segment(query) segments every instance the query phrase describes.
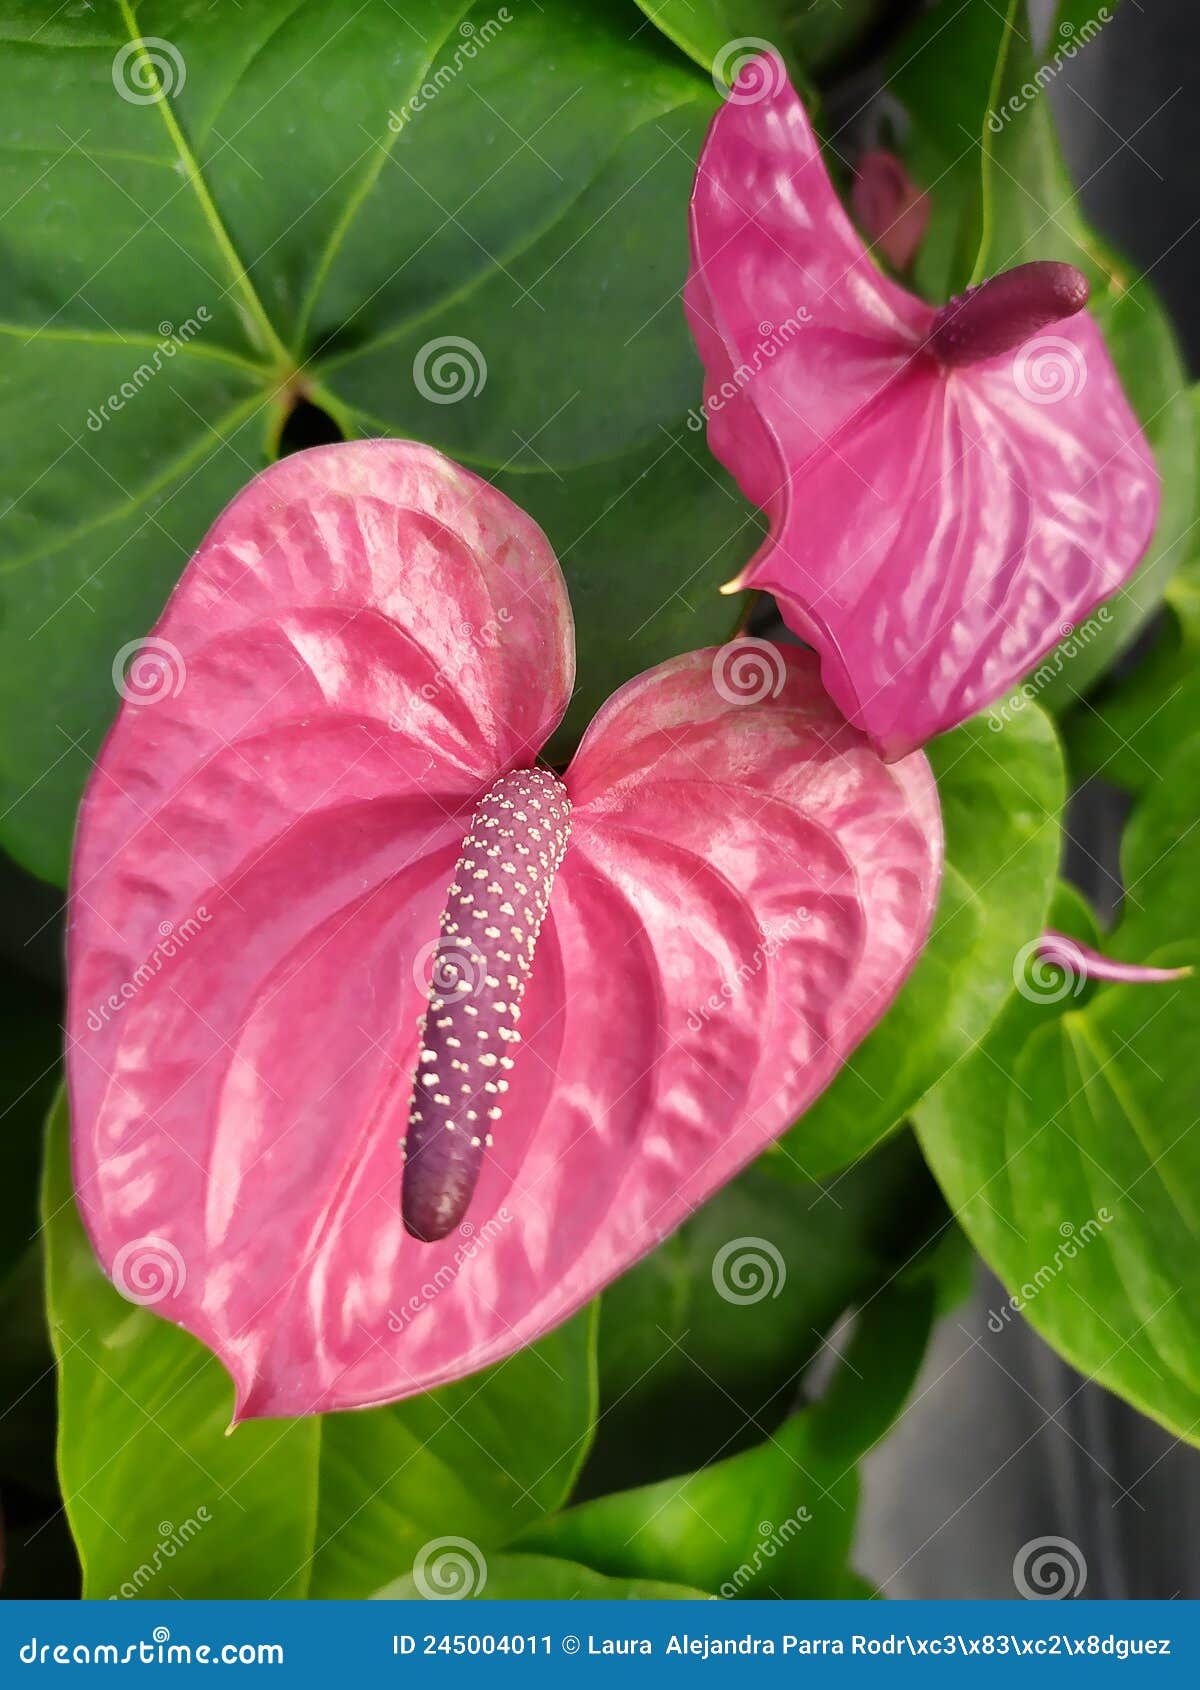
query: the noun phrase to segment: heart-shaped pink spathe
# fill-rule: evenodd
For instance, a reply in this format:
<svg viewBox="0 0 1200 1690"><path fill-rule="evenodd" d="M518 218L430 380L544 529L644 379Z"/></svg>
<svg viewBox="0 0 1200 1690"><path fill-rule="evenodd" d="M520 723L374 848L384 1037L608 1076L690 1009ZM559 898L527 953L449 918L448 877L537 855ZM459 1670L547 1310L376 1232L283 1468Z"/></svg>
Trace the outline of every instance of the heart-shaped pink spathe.
<svg viewBox="0 0 1200 1690"><path fill-rule="evenodd" d="M810 656L747 642L674 660L626 685L597 715L565 777L572 829L537 946L510 1089L465 1223L437 1244L418 1243L400 1220L401 1161L432 953L458 851L480 797L498 775L530 765L564 711L573 679L573 632L562 574L540 530L493 488L423 446L376 441L314 449L268 469L226 511L199 549L124 685L128 695L84 798L71 891L68 1069L77 1198L100 1259L125 1294L189 1328L220 1356L236 1381L237 1416L293 1415L386 1402L453 1379L510 1353L564 1318L663 1237L802 1113L891 1001L926 938L937 890L942 842L935 784L920 755L888 767L829 705Z"/></svg>
<svg viewBox="0 0 1200 1690"><path fill-rule="evenodd" d="M773 592L789 625L820 653L824 683L846 715L890 757L903 755L996 699L1132 574L1147 548L1158 513L1159 486L1155 465L1094 321L1082 310L1000 355L952 367L927 342L938 313L878 271L834 192L801 101L778 66L734 92L715 118L699 161L691 209L692 268L684 300L706 371L705 411L711 448L770 519L770 536L735 584Z"/></svg>

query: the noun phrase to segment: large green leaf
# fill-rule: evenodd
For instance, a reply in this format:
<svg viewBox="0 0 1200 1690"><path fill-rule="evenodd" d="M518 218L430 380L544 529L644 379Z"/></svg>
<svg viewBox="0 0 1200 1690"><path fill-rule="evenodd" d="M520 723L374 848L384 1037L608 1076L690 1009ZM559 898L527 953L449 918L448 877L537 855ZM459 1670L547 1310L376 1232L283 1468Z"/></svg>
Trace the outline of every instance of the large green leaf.
<svg viewBox="0 0 1200 1690"><path fill-rule="evenodd" d="M718 0L636 0L648 19L706 70L715 66L729 79L729 71L743 53L753 51L763 39L776 48L789 60L793 76L818 69L846 55L872 24L882 19L892 0Z"/></svg>
<svg viewBox="0 0 1200 1690"><path fill-rule="evenodd" d="M1157 779L1176 747L1189 736L1200 718L1200 561L1194 529L1182 537L1180 550L1187 554L1166 586L1161 620L1150 647L1130 673L1115 677L1074 710L1064 725L1072 766L1082 775L1098 774L1136 793ZM1200 388L1193 386L1189 393L1194 416L1200 417ZM1192 474L1200 482L1200 463Z"/></svg>
<svg viewBox="0 0 1200 1690"><path fill-rule="evenodd" d="M0 370L0 417L9 445L11 495L0 535L0 788L4 843L40 875L64 876L75 802L114 704L113 658L150 626L183 563L223 504L277 448L286 416L301 397L324 408L344 432L415 435L484 472L541 520L563 560L579 619L580 687L562 749L616 684L669 654L725 637L736 609L714 592L755 546L755 518L684 421L700 390L700 371L677 296L687 268L686 207L696 152L718 99L710 78L627 7L601 0L559 0L505 9L453 0L369 1L348 11L336 0L263 0L251 9L110 0L48 14L35 0L8 0L2 26L8 64L0 179L9 205ZM465 359L466 387L438 387L438 350Z"/></svg>
<svg viewBox="0 0 1200 1690"><path fill-rule="evenodd" d="M1043 713L1030 706L995 732L988 718L977 717L927 748L937 776L946 834L946 868L933 933L911 977L881 1023L850 1058L830 1087L782 1141L787 1157L770 1163L777 1174L819 1178L855 1160L903 1120L922 1095L978 1042L1012 990L1011 958L1014 942L1040 931L1056 873L1060 846L1059 818L1065 795L1062 762L1054 730Z"/></svg>
<svg viewBox="0 0 1200 1690"><path fill-rule="evenodd" d="M1074 989L1071 982L1046 968L1030 973L978 1053L955 1069L915 1112L921 1144L960 1220L1030 1323L1076 1367L1109 1386L1182 1437L1200 1442L1200 1142L1193 1055L1200 1041L1200 981ZM1200 736L1181 746L1130 825L1123 858L1127 914L1106 947L1129 960L1175 965L1200 959L1200 885L1196 873L1195 827L1200 781ZM997 1332L1017 1316L1013 1304L992 1312ZM1060 905L1055 919L1079 932L1077 913Z"/></svg>
<svg viewBox="0 0 1200 1690"><path fill-rule="evenodd" d="M913 1138L906 1133L825 1184L794 1184L772 1176L773 1151L719 1193L652 1254L603 1293L600 1324L600 1417L594 1446L577 1495L592 1495L651 1481L734 1453L774 1431L796 1404L806 1370L845 1311L893 1274L946 1219L946 1211Z"/></svg>
<svg viewBox="0 0 1200 1690"><path fill-rule="evenodd" d="M765 1443L701 1471L586 1502L529 1530L523 1546L581 1563L615 1578L665 1578L729 1597L834 1597L862 1593L849 1565L858 1493L857 1462L887 1431L911 1389L937 1305L937 1282L930 1272L893 1283L860 1314L852 1342L823 1398L793 1416Z"/></svg>
<svg viewBox="0 0 1200 1690"><path fill-rule="evenodd" d="M562 1503L587 1447L594 1414L594 1320L588 1311L501 1365L446 1389L382 1409L289 1422L247 1422L227 1436L233 1388L221 1365L188 1334L123 1299L100 1272L76 1213L71 1188L66 1111L61 1105L51 1119L45 1194L49 1313L59 1364L60 1416L59 1457L64 1499L85 1571L85 1596L105 1597L122 1591L148 1597L366 1596L411 1562L429 1538L461 1533L486 1548L502 1546L533 1520Z"/></svg>
<svg viewBox="0 0 1200 1690"><path fill-rule="evenodd" d="M473 1586L462 1593L467 1600L709 1600L709 1593L679 1585L648 1580L611 1578L566 1560L531 1554L510 1554L486 1559L482 1564L485 1570L481 1589ZM427 1600L412 1573L390 1583L375 1594L379 1599L402 1600ZM478 1558L470 1564L480 1567Z"/></svg>

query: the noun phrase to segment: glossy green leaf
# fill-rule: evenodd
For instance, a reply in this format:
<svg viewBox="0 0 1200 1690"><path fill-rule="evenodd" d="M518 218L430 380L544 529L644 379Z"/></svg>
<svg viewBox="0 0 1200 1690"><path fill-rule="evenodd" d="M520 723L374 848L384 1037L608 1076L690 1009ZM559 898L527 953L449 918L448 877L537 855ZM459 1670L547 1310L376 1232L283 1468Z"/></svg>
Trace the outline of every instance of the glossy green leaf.
<svg viewBox="0 0 1200 1690"><path fill-rule="evenodd" d="M9 220L0 344L0 417L9 445L10 496L0 554L0 796L4 844L39 875L65 876L74 806L115 703L113 659L150 627L181 567L221 507L277 449L288 413L301 398L323 409L346 434L407 434L441 447L494 480L542 522L564 563L578 618L580 687L560 752L617 684L672 653L724 638L738 609L714 591L754 550L757 520L685 422L702 380L678 296L687 268L686 206L697 149L718 99L710 76L628 8L600 0L556 0L508 9L443 0L369 0L349 12L335 0L262 0L250 10L114 0L48 14L31 0L6 5L6 100L0 188L21 214Z"/></svg>
<svg viewBox="0 0 1200 1690"><path fill-rule="evenodd" d="M1151 644L1130 673L1122 673L1077 706L1063 725L1072 765L1082 775L1099 774L1133 792L1139 792L1160 776L1166 763L1200 718L1200 562L1194 529L1183 536L1179 549L1187 554L1165 588L1161 620ZM1189 392L1194 418L1200 416L1200 390L1193 386Z"/></svg>
<svg viewBox="0 0 1200 1690"><path fill-rule="evenodd" d="M85 1570L85 1595L220 1597L366 1596L412 1560L428 1539L457 1533L497 1548L564 1498L587 1448L594 1414L594 1322L588 1311L499 1366L435 1393L381 1409L289 1422L246 1422L226 1436L233 1405L232 1385L220 1364L188 1334L123 1299L100 1272L78 1218L71 1190L65 1106L51 1120L45 1195L49 1313L59 1365L60 1416L59 1461L65 1503Z"/></svg>
<svg viewBox="0 0 1200 1690"><path fill-rule="evenodd" d="M466 1600L708 1600L709 1593L679 1585L648 1580L611 1578L570 1561L534 1554L509 1554L486 1558L482 1588L472 1588ZM413 1574L397 1579L376 1593L378 1600L427 1600Z"/></svg>
<svg viewBox="0 0 1200 1690"><path fill-rule="evenodd" d="M1020 1313L1079 1370L1103 1382L1181 1437L1197 1441L1200 1428L1200 1139L1191 1053L1200 1041L1200 981L1191 978L1162 985L1084 987L1045 965L1028 968L1022 986L977 1054L952 1071L915 1113L924 1153L970 1237L1012 1295L989 1319L999 1333ZM1193 841L1200 780L1200 738L1193 736L1176 754L1131 821L1123 855L1127 914L1104 947L1127 960L1172 966L1200 959L1200 903ZM1077 912L1060 904L1055 918L1079 932Z"/></svg>
<svg viewBox="0 0 1200 1690"><path fill-rule="evenodd" d="M718 0L637 0L637 4L653 24L705 69L724 65L729 47L737 49L749 39L753 42L765 40L786 56L793 74L802 76L805 69L816 70L844 57L886 10L887 0L720 0Z"/></svg>
<svg viewBox="0 0 1200 1690"><path fill-rule="evenodd" d="M728 1597L833 1597L862 1593L849 1565L858 1493L857 1462L887 1431L907 1397L923 1354L937 1300L934 1278L920 1274L894 1284L867 1305L824 1397L790 1418L772 1437L750 1450L695 1473L584 1503L532 1529L523 1541L528 1548L572 1559L614 1577L665 1577Z"/></svg>
<svg viewBox="0 0 1200 1690"><path fill-rule="evenodd" d="M981 1038L1011 990L1013 937L1040 932L1056 873L1060 848L1059 818L1065 795L1062 762L1054 730L1040 710L1026 706L1005 723L979 716L929 745L928 752L937 776L946 836L946 868L933 933L913 973L884 1019L850 1058L830 1087L783 1140L790 1161L773 1165L781 1174L820 1178L860 1156L903 1120L923 1094Z"/></svg>
<svg viewBox="0 0 1200 1690"><path fill-rule="evenodd" d="M249 1423L226 1435L232 1412L232 1386L220 1363L184 1331L125 1301L101 1273L77 1216L71 1184L66 1107L61 1101L50 1119L44 1194L48 1314L59 1365L59 1466L64 1501L84 1570L85 1597L140 1596L146 1599L303 1596L315 1521L320 1422Z"/></svg>
<svg viewBox="0 0 1200 1690"><path fill-rule="evenodd" d="M890 1276L946 1221L946 1210L911 1135L903 1134L826 1183L793 1183L770 1171L786 1151L775 1149L714 1197L650 1256L606 1290L600 1302L600 1412L595 1445L575 1496L589 1496L648 1482L732 1454L772 1433L796 1404L806 1370L845 1311Z"/></svg>
<svg viewBox="0 0 1200 1690"><path fill-rule="evenodd" d="M486 1547L509 1543L531 1522L561 1506L587 1453L595 1417L595 1313L588 1309L538 1342L479 1375L384 1409L323 1417L317 1528L310 1597L366 1597L389 1571L409 1567L429 1540L458 1535Z"/></svg>

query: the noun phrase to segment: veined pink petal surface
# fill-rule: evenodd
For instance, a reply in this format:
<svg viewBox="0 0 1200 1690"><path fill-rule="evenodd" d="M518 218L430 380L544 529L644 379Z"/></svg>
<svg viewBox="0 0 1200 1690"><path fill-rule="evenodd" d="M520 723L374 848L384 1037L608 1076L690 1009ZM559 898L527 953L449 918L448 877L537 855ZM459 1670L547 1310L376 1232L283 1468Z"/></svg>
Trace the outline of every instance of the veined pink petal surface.
<svg viewBox="0 0 1200 1690"><path fill-rule="evenodd" d="M436 1244L412 1238L400 1218L401 1161L430 953L471 812L499 772L531 763L571 684L570 631L560 574L538 531L495 492L420 447L376 443L304 454L269 471L226 513L193 561L154 635L187 666L179 695L123 709L85 801L72 899L69 1071L78 1200L102 1263L135 1300L156 1268L153 1303L218 1352L236 1381L238 1415L290 1415L390 1401L462 1375L519 1348L589 1299L795 1119L888 1005L928 933L942 858L936 789L921 756L887 767L829 705L809 654L778 654L777 686L756 700L732 701L719 653L695 653L632 682L601 711L564 780L572 807L570 840L554 881L521 1015L522 1043L465 1223ZM505 630L495 642L456 634L488 607Z"/></svg>
<svg viewBox="0 0 1200 1690"><path fill-rule="evenodd" d="M1164 968L1120 961L1066 934L1048 929L1036 944L1036 955L1080 979L1132 984L1165 983L1188 977L1193 971L1190 966Z"/></svg>
<svg viewBox="0 0 1200 1690"><path fill-rule="evenodd" d="M717 114L700 159L691 209L692 270L684 300L705 368L710 446L770 518L771 535L737 583L772 591L791 626L821 653L824 680L840 707L890 757L900 756L997 697L1133 573L1150 540L1160 493L1153 461L1095 323L1081 312L1001 357L949 369L925 347L934 311L877 272L836 197L800 99L780 76L757 101L731 101Z"/></svg>

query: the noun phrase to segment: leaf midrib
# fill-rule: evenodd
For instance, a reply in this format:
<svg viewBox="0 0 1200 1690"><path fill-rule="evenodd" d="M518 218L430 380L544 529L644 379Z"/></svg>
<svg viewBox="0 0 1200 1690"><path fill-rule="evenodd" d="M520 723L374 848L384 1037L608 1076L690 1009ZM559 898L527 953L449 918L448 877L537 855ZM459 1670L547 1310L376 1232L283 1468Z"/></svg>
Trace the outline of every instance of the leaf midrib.
<svg viewBox="0 0 1200 1690"><path fill-rule="evenodd" d="M183 132L165 91L153 60L148 53L134 12L132 0L117 0L131 45L135 47L158 89L159 97L154 101L185 175L196 196L203 216L232 277L231 287L239 292L264 341L264 350L275 357L284 368L292 363L289 352L274 327L226 228L206 183L198 161Z"/></svg>

